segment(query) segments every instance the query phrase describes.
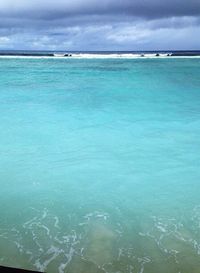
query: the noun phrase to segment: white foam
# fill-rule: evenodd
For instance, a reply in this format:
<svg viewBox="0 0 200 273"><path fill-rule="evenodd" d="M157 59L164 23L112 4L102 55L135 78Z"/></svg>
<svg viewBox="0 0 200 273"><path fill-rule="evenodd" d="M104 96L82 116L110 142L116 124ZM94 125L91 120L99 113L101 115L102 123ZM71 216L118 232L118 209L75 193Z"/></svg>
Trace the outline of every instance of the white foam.
<svg viewBox="0 0 200 273"><path fill-rule="evenodd" d="M54 57L64 57L65 54L54 53Z"/></svg>
<svg viewBox="0 0 200 273"><path fill-rule="evenodd" d="M48 251L47 250L47 255L50 255L50 258L45 260L43 263L38 259L39 260L36 260L34 265L35 265L37 269L41 271L45 271L47 267L55 258L59 256L62 251L59 249L53 246L52 245Z"/></svg>
<svg viewBox="0 0 200 273"><path fill-rule="evenodd" d="M54 216L55 224L54 222L54 227L59 228L60 228L59 225L59 220L57 216Z"/></svg>
<svg viewBox="0 0 200 273"><path fill-rule="evenodd" d="M199 59L200 57L200 56L171 56L171 54L160 54L157 57L155 53L149 54L117 54L93 54L81 53L79 54L73 54L70 56L64 56L64 54L54 54L54 56L17 56L11 55L13 56L6 55L0 56L0 58L5 59L53 59L51 60L60 59L159 59L159 58L163 59L167 58L180 59Z"/></svg>
<svg viewBox="0 0 200 273"><path fill-rule="evenodd" d="M144 257L142 258L138 258L138 262L141 264L141 268L139 272L139 273L143 273L145 268L145 264L148 263L152 262L150 261L152 260L148 257Z"/></svg>
<svg viewBox="0 0 200 273"><path fill-rule="evenodd" d="M74 253L74 249L72 248L70 248L70 250L68 254L65 254L65 256L67 259L68 260L64 263L61 263L58 269L59 273L64 273L67 266L71 261Z"/></svg>
<svg viewBox="0 0 200 273"><path fill-rule="evenodd" d="M166 231L166 230L162 225L158 224L157 227L157 229L161 230L160 231L165 233Z"/></svg>
<svg viewBox="0 0 200 273"><path fill-rule="evenodd" d="M42 224L40 225L39 226L45 230L47 234L47 236L51 237L50 234L50 229L46 226Z"/></svg>

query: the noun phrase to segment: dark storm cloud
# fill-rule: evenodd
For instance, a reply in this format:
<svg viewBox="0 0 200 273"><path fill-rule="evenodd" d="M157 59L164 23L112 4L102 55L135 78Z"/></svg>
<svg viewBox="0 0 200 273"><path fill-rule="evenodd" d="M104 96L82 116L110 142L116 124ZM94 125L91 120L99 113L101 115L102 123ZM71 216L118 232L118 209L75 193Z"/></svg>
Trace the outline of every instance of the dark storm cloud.
<svg viewBox="0 0 200 273"><path fill-rule="evenodd" d="M200 0L167 0L118 0L82 0L68 1L59 0L55 1L45 0L41 1L37 0L33 1L17 0L8 0L6 1L1 1L0 6L0 14L5 17L9 16L42 19L59 19L67 16L90 15L118 15L116 16L130 15L138 17L155 18L178 16L196 16L200 14Z"/></svg>

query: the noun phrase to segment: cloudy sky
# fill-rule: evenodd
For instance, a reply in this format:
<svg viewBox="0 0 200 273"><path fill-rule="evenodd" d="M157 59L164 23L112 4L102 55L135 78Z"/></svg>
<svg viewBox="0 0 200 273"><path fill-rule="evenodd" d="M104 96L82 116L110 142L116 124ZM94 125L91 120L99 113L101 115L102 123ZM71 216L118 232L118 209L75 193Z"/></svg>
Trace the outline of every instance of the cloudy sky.
<svg viewBox="0 0 200 273"><path fill-rule="evenodd" d="M42 50L46 49L51 50L148 50L181 49L185 50L190 49L200 49L200 0L0 0L0 49L29 49Z"/></svg>

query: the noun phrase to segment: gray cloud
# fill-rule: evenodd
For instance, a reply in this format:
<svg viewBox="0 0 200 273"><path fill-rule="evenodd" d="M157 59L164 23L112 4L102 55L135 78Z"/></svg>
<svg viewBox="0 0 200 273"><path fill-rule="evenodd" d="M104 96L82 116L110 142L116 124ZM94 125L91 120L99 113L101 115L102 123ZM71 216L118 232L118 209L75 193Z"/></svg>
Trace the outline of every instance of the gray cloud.
<svg viewBox="0 0 200 273"><path fill-rule="evenodd" d="M0 1L0 48L52 49L86 50L130 50L164 49L171 48L196 49L200 48L200 16L200 0L134 0L74 0L76 1L60 0L55 1L47 0L36 0L32 1L22 0L7 0L5 1Z"/></svg>
<svg viewBox="0 0 200 273"><path fill-rule="evenodd" d="M1 16L6 16L10 15L15 16L21 16L30 18L53 19L57 19L68 16L79 15L100 15L105 14L110 15L115 14L128 15L151 18L156 18L174 16L196 16L200 14L200 0L167 0L169 1L161 0L100 0L76 0L72 1L66 0L59 0L55 1L47 0L40 1L40 0L29 1L21 0L9 0L5 1L0 1L0 12Z"/></svg>

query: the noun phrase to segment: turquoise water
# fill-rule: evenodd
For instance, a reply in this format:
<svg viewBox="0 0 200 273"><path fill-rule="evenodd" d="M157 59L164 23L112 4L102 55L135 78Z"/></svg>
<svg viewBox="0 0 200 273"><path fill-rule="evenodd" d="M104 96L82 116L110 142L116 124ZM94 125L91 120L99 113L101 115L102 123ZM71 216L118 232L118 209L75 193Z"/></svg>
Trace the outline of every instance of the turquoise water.
<svg viewBox="0 0 200 273"><path fill-rule="evenodd" d="M88 273L200 273L200 99L200 59L141 59L137 60L111 59L40 59L0 58L0 228L0 264L49 272Z"/></svg>

